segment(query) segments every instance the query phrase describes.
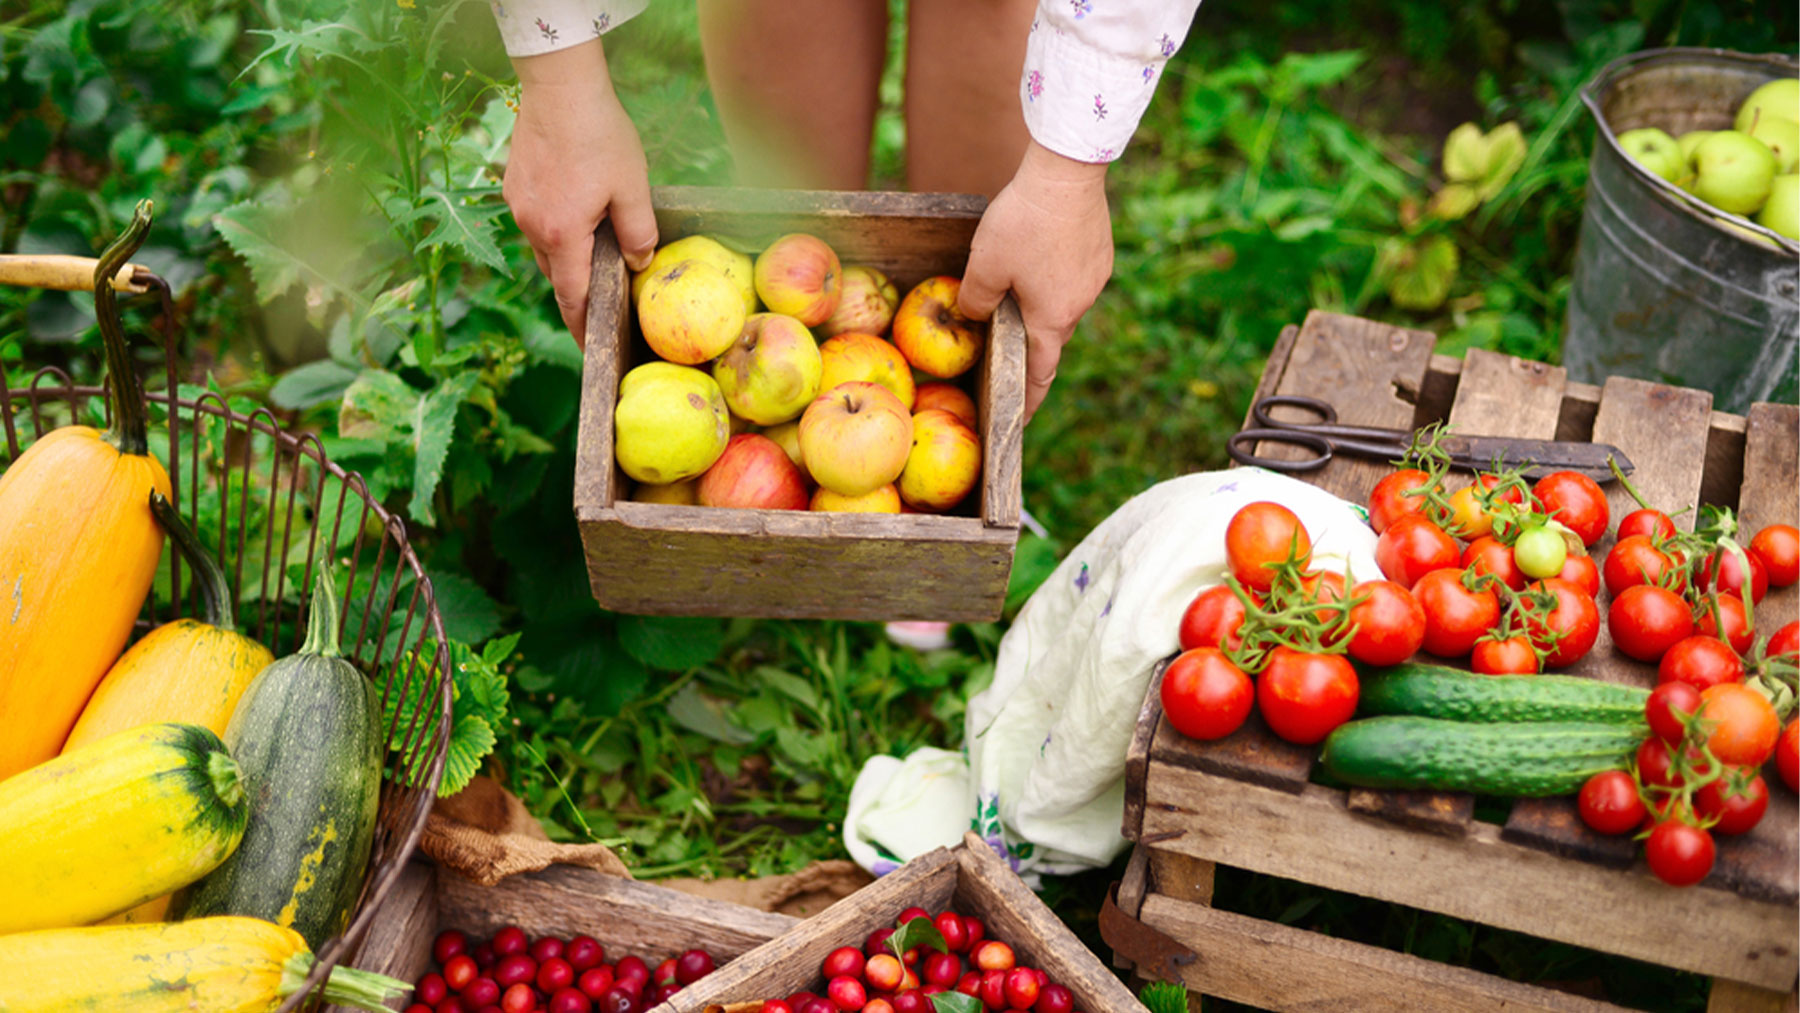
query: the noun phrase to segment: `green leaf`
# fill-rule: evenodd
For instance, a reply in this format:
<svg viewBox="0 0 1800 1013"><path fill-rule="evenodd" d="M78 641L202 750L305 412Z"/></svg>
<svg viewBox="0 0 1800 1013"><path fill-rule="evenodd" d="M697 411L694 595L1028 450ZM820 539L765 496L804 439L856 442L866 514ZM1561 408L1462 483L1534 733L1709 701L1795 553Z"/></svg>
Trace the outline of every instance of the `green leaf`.
<svg viewBox="0 0 1800 1013"><path fill-rule="evenodd" d="M467 194L460 193L452 194L434 186L426 188L422 195L429 203L419 209L422 216L431 218L437 223L436 227L420 241L416 249L420 251L434 246L449 245L471 259L509 278L512 274L494 239L498 229L490 220L506 211L506 206L500 202L464 203Z"/></svg>
<svg viewBox="0 0 1800 1013"><path fill-rule="evenodd" d="M256 284L259 299L266 304L298 284L319 285L355 306L366 305L366 298L340 282L333 268L342 268L341 264L328 267L314 258L327 248L320 245L314 253L296 251L291 241L297 233L305 232L295 224L301 209L275 203L266 197L233 204L213 217L213 226L234 252L244 259Z"/></svg>
<svg viewBox="0 0 1800 1013"><path fill-rule="evenodd" d="M412 443L415 457L411 499L408 505L409 516L423 524L435 524L434 499L454 431L457 410L479 378L477 372L462 372L442 382L419 401L416 420L413 425Z"/></svg>
<svg viewBox="0 0 1800 1013"><path fill-rule="evenodd" d="M980 999L959 991L945 991L930 995L934 1013L983 1013L985 1007Z"/></svg>
<svg viewBox="0 0 1800 1013"><path fill-rule="evenodd" d="M1144 987L1139 994L1139 999L1150 1013L1187 1013L1189 1008L1187 988L1177 983L1169 982L1152 982Z"/></svg>
<svg viewBox="0 0 1800 1013"><path fill-rule="evenodd" d="M1356 70L1364 60L1364 54L1357 50L1312 53L1289 53L1283 57L1276 71L1278 78L1304 89L1322 88L1341 82Z"/></svg>
<svg viewBox="0 0 1800 1013"><path fill-rule="evenodd" d="M420 392L396 374L382 370L364 370L346 389L340 407L338 423L338 436L345 439L364 440L378 440L390 444L407 440L410 432L411 420L415 418L422 398Z"/></svg>
<svg viewBox="0 0 1800 1013"><path fill-rule="evenodd" d="M474 581L460 574L427 569L427 575L431 582L438 610L443 620L445 633L450 639L470 644L481 643L498 631L500 624L499 605Z"/></svg>
<svg viewBox="0 0 1800 1013"><path fill-rule="evenodd" d="M819 711L819 701L811 683L786 671L770 666L762 666L755 670L756 676L772 689L791 699L812 711Z"/></svg>
<svg viewBox="0 0 1800 1013"><path fill-rule="evenodd" d="M1427 206L1427 213L1441 220L1454 221L1462 218L1472 211L1481 202L1482 198L1470 183L1452 182L1446 184L1432 196Z"/></svg>
<svg viewBox="0 0 1800 1013"><path fill-rule="evenodd" d="M340 23L326 23L308 19L302 22L300 30L296 31L279 28L268 30L253 30L251 34L268 36L272 42L249 63L239 75L240 79L265 59L277 57L291 67L299 55L334 56L354 61L354 52L365 47L357 45L358 40L367 42L356 29L349 25Z"/></svg>
<svg viewBox="0 0 1800 1013"><path fill-rule="evenodd" d="M777 750L796 766L808 771L823 771L827 767L831 752L831 745L816 733L782 726L774 731Z"/></svg>
<svg viewBox="0 0 1800 1013"><path fill-rule="evenodd" d="M1472 182L1480 179L1487 163L1486 146L1482 131L1473 123L1463 123L1452 130L1446 139L1443 149L1443 171L1448 180L1460 182Z"/></svg>
<svg viewBox="0 0 1800 1013"><path fill-rule="evenodd" d="M904 958L905 951L917 947L928 947L943 952L948 952L947 942L932 920L926 917L915 917L902 925L888 938L887 945L896 957Z"/></svg>
<svg viewBox="0 0 1800 1013"><path fill-rule="evenodd" d="M722 699L705 693L694 682L689 682L668 699L665 712L675 724L715 741L744 746L756 740L757 735L741 727L730 719L728 704Z"/></svg>
<svg viewBox="0 0 1800 1013"><path fill-rule="evenodd" d="M1383 258L1389 296L1396 306L1410 310L1427 311L1436 309L1447 297L1459 270L1459 253L1453 241L1447 236L1433 235L1412 244L1393 242L1383 249Z"/></svg>
<svg viewBox="0 0 1800 1013"><path fill-rule="evenodd" d="M279 407L294 410L306 409L338 398L343 395L358 375L358 371L332 360L326 359L305 364L287 372L270 388L269 395L272 402Z"/></svg>
<svg viewBox="0 0 1800 1013"><path fill-rule="evenodd" d="M462 714L456 716L447 748L443 778L439 791L440 797L451 795L463 789L480 770L483 761L496 744L496 736L486 720L473 714Z"/></svg>
<svg viewBox="0 0 1800 1013"><path fill-rule="evenodd" d="M619 640L627 652L648 667L668 671L684 671L710 661L717 657L723 643L723 626L717 619L700 617L622 616L618 623Z"/></svg>
<svg viewBox="0 0 1800 1013"><path fill-rule="evenodd" d="M1524 163L1527 155L1527 144L1518 124L1509 122L1501 125L1484 138L1487 151L1487 158L1480 177L1478 191L1480 199L1484 201L1492 198L1510 181Z"/></svg>

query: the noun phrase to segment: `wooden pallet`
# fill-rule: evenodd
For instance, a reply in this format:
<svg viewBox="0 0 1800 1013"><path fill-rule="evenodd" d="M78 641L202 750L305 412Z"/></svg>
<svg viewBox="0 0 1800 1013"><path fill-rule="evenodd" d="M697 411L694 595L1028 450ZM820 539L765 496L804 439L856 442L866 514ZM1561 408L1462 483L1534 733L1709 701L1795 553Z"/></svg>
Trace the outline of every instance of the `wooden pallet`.
<svg viewBox="0 0 1800 1013"><path fill-rule="evenodd" d="M1128 759L1125 835L1140 843L1141 862L1120 893L1120 907L1200 954L1176 972L1198 991L1273 1009L1445 1009L1617 1010L1613 1006L1209 909L1214 862L1441 913L1715 977L1712 1011L1782 1009L1792 993L1800 960L1800 813L1772 769L1770 810L1755 832L1720 840L1715 870L1698 888L1669 889L1646 871L1633 841L1589 833L1568 798L1520 801L1502 825L1475 819L1473 796L1451 793L1337 790L1310 783L1316 749L1281 742L1256 720L1225 741L1202 743L1180 736L1163 721L1153 684ZM1800 515L1795 456L1800 448L1800 407L1759 403L1743 418L1712 411L1708 393L1619 377L1599 387L1568 382L1561 368L1476 350L1461 360L1434 354L1431 334L1316 312L1278 341L1256 395L1302 393L1332 401L1344 423L1402 427L1446 419L1463 432L1613 443L1636 463L1633 482L1649 501L1671 510L1704 502L1737 507L1746 532ZM1653 686L1655 670L1612 651L1603 625L1600 642L1572 672L1616 682ZM1360 503L1389 465L1336 459L1307 480ZM1800 588L1773 590L1756 611L1757 628L1765 633L1796 617ZM1616 482L1607 489L1614 520L1635 506ZM1258 452L1278 457L1294 448L1265 445ZM1593 548L1602 557L1610 537Z"/></svg>

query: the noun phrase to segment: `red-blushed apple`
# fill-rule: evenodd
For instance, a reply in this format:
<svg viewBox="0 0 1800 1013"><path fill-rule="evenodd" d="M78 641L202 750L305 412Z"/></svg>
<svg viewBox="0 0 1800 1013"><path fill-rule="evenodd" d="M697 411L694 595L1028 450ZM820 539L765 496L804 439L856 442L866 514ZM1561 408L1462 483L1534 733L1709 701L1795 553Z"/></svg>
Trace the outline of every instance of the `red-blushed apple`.
<svg viewBox="0 0 1800 1013"><path fill-rule="evenodd" d="M693 259L681 261L647 278L637 307L640 328L648 345L661 358L681 365L696 365L709 361L729 348L742 332L746 318L740 294L728 277L717 268Z"/></svg>
<svg viewBox="0 0 1800 1013"><path fill-rule="evenodd" d="M662 484L638 483L632 492L631 500L635 502L654 503L669 505L694 505L698 504L697 493L697 480L689 479L684 481Z"/></svg>
<svg viewBox="0 0 1800 1013"><path fill-rule="evenodd" d="M747 433L732 437L718 460L698 480L697 497L700 505L717 507L804 510L810 505L808 491L801 473L777 444L760 434Z"/></svg>
<svg viewBox="0 0 1800 1013"><path fill-rule="evenodd" d="M643 271L634 273L630 282L630 293L634 304L641 300L643 286L651 276L680 261L690 259L706 263L720 270L733 282L744 302L746 314L755 313L757 304L753 280L753 260L749 255L729 248L716 239L703 235L692 235L668 242L657 249L650 262Z"/></svg>
<svg viewBox="0 0 1800 1013"><path fill-rule="evenodd" d="M918 384L912 410L916 413L929 409L939 409L947 411L956 416L972 429L977 427L977 407L970 395L956 385L941 380Z"/></svg>
<svg viewBox="0 0 1800 1013"><path fill-rule="evenodd" d="M810 473L820 485L846 496L861 496L896 480L905 466L912 442L913 419L896 397L882 385L865 381L851 381L832 388L814 401L801 416L799 433L803 458Z"/></svg>
<svg viewBox="0 0 1800 1013"><path fill-rule="evenodd" d="M811 477L805 466L799 440L799 420L796 419L762 429L762 434L774 441L786 452L790 460L803 472L809 483L813 483Z"/></svg>
<svg viewBox="0 0 1800 1013"><path fill-rule="evenodd" d="M889 483L861 496L844 496L821 486L814 491L809 508L814 511L835 512L900 513L902 504L896 485Z"/></svg>
<svg viewBox="0 0 1800 1013"><path fill-rule="evenodd" d="M849 381L858 380L879 383L893 393L908 411L914 410L916 391L910 365L895 345L879 337L866 333L845 333L828 339L819 346L822 363L820 390L825 391Z"/></svg>
<svg viewBox="0 0 1800 1013"><path fill-rule="evenodd" d="M872 267L857 265L843 267L840 282L840 297L837 307L828 319L819 326L819 332L826 336L855 332L879 335L886 332L899 302L897 289L884 273Z"/></svg>
<svg viewBox="0 0 1800 1013"><path fill-rule="evenodd" d="M713 362L712 373L733 413L757 425L774 425L796 418L821 390L822 355L810 331L795 318L776 313L760 313L749 316L738 339Z"/></svg>
<svg viewBox="0 0 1800 1013"><path fill-rule="evenodd" d="M840 264L836 253L819 238L802 233L793 233L778 238L756 258L753 271L755 290L768 310L793 316L809 327L820 325L829 318L840 300Z"/></svg>
<svg viewBox="0 0 1800 1013"><path fill-rule="evenodd" d="M907 504L927 512L942 512L952 509L968 495L980 479L982 449L975 432L954 415L942 409L928 409L914 415L913 439L907 462L897 483L900 495Z"/></svg>
<svg viewBox="0 0 1800 1013"><path fill-rule="evenodd" d="M976 363L985 344L986 324L963 317L956 309L961 280L947 276L937 276L924 281L910 291L900 304L893 321L894 342L910 363L921 371L941 379L949 379L964 373Z"/></svg>

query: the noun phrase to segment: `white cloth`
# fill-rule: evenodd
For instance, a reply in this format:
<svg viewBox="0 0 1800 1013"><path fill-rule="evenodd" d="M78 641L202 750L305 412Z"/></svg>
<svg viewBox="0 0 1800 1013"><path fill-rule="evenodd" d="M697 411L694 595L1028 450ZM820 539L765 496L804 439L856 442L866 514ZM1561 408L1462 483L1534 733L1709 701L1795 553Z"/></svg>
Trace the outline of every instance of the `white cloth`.
<svg viewBox="0 0 1800 1013"><path fill-rule="evenodd" d="M1094 163L1113 161L1123 152L1151 99L1166 62L1181 45L1200 0L1038 0L1019 88L1027 128L1039 144L1069 158ZM508 55L515 57L541 54L591 41L644 10L649 0L489 0Z"/></svg>
<svg viewBox="0 0 1800 1013"><path fill-rule="evenodd" d="M911 766L884 756L866 766L854 789L844 835L854 857L876 871L856 850L873 843L900 861L939 845L954 846L964 828L973 828L1026 875L1063 874L1108 865L1122 850L1123 780L1126 752L1154 665L1177 650L1179 617L1198 592L1223 582L1227 569L1224 530L1240 507L1263 499L1281 503L1297 513L1313 541L1313 566L1360 579L1380 578L1373 556L1375 539L1363 509L1305 483L1256 468L1189 475L1161 483L1127 502L1078 545L1034 594L1001 641L993 683L969 702L965 726L968 784L959 823L941 814L942 795L911 805L917 821L905 819L905 801L885 791ZM955 780L934 755L921 765L947 784ZM868 798L882 797L884 806L859 809L856 802L867 778ZM896 825L908 833L889 836Z"/></svg>

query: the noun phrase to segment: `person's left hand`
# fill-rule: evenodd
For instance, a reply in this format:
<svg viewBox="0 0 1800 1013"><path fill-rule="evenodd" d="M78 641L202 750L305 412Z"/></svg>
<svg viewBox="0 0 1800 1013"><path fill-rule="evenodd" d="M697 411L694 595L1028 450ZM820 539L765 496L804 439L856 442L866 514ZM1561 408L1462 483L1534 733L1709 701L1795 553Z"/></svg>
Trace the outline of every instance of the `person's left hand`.
<svg viewBox="0 0 1800 1013"><path fill-rule="evenodd" d="M1025 418L1028 422L1043 400L1056 374L1062 349L1111 276L1114 253L1110 218L1104 184L1106 165L1080 162L1057 154L1032 141L1014 179L993 199L976 229L960 290L958 310L970 318L988 320L1009 288L1018 301L1027 337Z"/></svg>

